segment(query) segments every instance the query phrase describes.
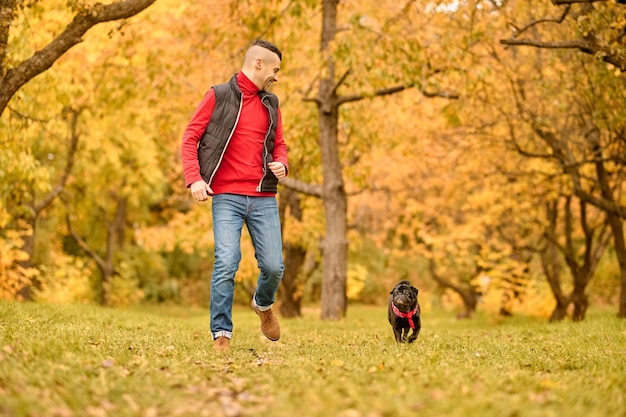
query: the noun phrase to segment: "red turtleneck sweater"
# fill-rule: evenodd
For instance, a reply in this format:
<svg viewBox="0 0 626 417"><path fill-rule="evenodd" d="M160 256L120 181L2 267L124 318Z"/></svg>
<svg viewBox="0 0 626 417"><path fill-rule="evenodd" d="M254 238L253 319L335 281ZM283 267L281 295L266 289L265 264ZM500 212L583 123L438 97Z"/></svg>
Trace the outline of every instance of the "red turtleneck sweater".
<svg viewBox="0 0 626 417"><path fill-rule="evenodd" d="M271 196L275 193L260 193L255 190L263 175L263 162L261 157L265 138L269 123L268 111L262 103L258 95L259 88L241 72L237 74L237 82L243 94L242 108L240 117L222 161L210 185L215 194L227 193L254 196ZM183 135L181 150L185 181L188 188L194 182L202 180L198 160L197 149L198 143L205 131L215 106L215 96L212 88L205 95L195 112ZM287 169L287 150L283 135L280 109L278 109L278 121L274 146L273 160L283 163Z"/></svg>

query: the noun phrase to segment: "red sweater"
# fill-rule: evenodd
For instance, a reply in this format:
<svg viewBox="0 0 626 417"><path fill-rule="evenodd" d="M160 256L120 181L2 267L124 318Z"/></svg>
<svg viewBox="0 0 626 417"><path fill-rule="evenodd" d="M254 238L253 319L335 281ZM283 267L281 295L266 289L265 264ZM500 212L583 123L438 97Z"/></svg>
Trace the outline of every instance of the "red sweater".
<svg viewBox="0 0 626 417"><path fill-rule="evenodd" d="M255 190L263 174L263 162L261 157L269 122L268 112L258 96L258 87L241 72L237 76L237 82L243 94L243 98L241 114L221 163L210 185L215 194L227 193L254 196L273 196L274 193L260 193ZM209 122L215 106L215 96L212 88L206 94L196 110L183 135L181 151L185 181L188 188L194 182L202 180L198 159L197 148ZM284 164L288 169L287 149L284 141L280 109L278 109L278 120L274 145L273 160Z"/></svg>

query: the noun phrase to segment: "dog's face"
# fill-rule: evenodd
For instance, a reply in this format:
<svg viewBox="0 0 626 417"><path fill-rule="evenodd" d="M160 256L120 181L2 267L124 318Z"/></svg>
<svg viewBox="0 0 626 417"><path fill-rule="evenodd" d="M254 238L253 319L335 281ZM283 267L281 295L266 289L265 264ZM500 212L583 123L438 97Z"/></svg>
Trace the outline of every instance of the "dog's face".
<svg viewBox="0 0 626 417"><path fill-rule="evenodd" d="M400 311L405 313L410 312L414 308L417 303L418 289L412 286L410 282L406 280L403 280L396 284L390 293L394 304Z"/></svg>

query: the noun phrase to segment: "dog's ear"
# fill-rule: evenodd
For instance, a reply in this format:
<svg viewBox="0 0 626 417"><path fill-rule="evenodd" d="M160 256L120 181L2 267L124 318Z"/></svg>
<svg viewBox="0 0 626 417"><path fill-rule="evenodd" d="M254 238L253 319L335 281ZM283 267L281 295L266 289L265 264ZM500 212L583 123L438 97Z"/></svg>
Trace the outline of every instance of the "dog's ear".
<svg viewBox="0 0 626 417"><path fill-rule="evenodd" d="M419 290L415 287L411 286L411 290L417 298Z"/></svg>

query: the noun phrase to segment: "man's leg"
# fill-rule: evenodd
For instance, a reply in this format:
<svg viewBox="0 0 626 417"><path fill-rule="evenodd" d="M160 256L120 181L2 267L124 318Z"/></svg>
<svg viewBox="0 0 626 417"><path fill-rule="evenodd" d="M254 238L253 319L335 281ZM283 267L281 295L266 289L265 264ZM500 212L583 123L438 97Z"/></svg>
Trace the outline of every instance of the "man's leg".
<svg viewBox="0 0 626 417"><path fill-rule="evenodd" d="M280 328L278 322L271 309L275 299L275 294L282 279L284 268L282 249L281 227L276 199L272 197L250 197L248 215L246 219L248 229L251 237L260 271L257 283L257 288L252 301L252 307L261 319L261 329L267 338L274 341L280 339Z"/></svg>
<svg viewBox="0 0 626 417"><path fill-rule="evenodd" d="M245 197L226 194L221 194L212 197L212 209L215 252L215 261L211 281L210 308L211 322L210 326L213 339L223 336L228 338L232 338L233 325L232 320L232 310L234 294L234 278L241 259L240 241L246 207L245 206Z"/></svg>

